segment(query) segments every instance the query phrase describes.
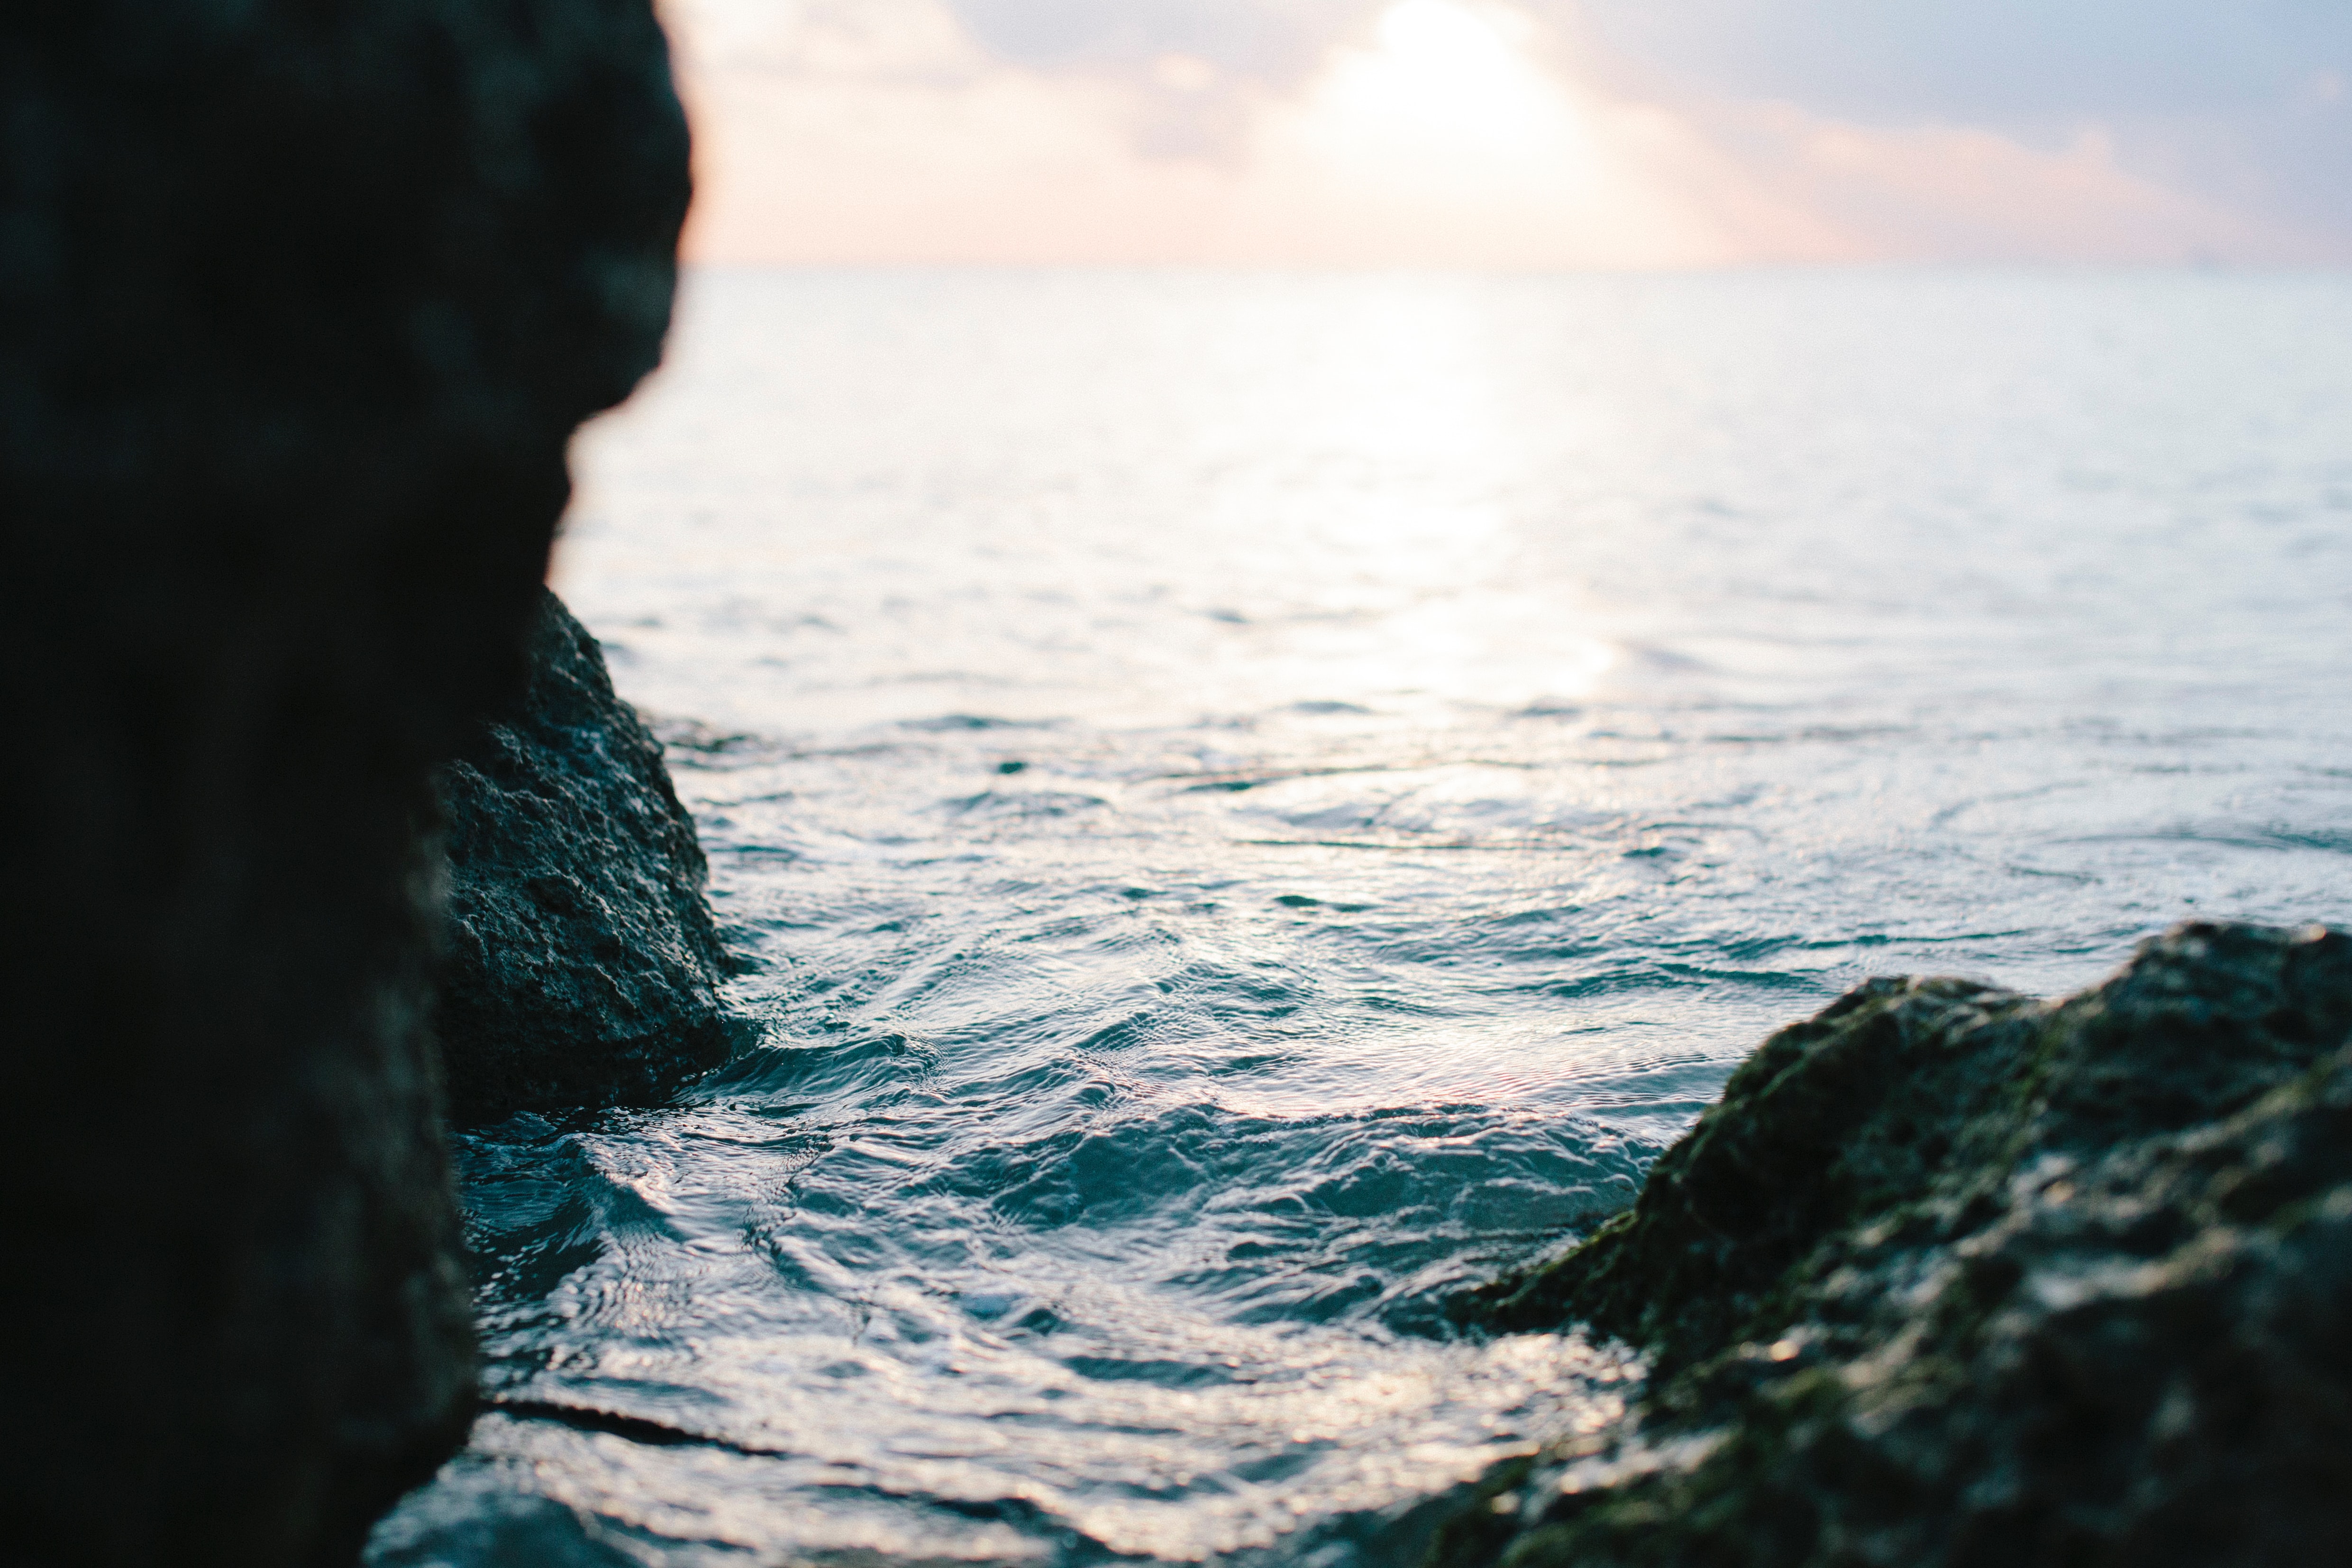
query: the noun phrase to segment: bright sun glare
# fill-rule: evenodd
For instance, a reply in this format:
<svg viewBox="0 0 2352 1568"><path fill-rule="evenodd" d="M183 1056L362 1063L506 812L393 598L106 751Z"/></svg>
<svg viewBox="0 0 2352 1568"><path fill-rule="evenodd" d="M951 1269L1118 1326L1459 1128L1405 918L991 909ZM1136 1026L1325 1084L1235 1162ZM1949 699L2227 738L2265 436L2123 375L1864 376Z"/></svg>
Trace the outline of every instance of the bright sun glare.
<svg viewBox="0 0 2352 1568"><path fill-rule="evenodd" d="M1377 29L1378 47L1349 62L1339 73L1338 104L1370 124L1449 142L1502 146L1533 136L1549 139L1570 128L1573 114L1559 86L1529 61L1504 31L1513 14L1483 12L1453 0L1399 0L1383 14Z"/></svg>

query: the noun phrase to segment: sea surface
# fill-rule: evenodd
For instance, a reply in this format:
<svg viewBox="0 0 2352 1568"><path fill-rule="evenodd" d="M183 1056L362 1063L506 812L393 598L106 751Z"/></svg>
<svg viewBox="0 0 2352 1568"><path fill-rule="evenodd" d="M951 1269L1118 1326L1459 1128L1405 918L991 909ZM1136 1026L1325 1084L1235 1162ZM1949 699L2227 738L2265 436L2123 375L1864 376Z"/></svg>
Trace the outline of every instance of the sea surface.
<svg viewBox="0 0 2352 1568"><path fill-rule="evenodd" d="M714 906L747 966L730 995L757 1044L672 1109L513 1122L458 1138L492 1397L467 1450L378 1529L372 1564L1089 1563L1111 1557L1349 1567L1390 1511L1549 1436L1609 1420L1636 1384L1638 1363L1572 1339L1447 1337L1445 1295L1609 1215L1761 1037L1870 974L1948 972L2047 994L2089 984L2181 918L2352 921L2352 276L2053 270L1524 277L703 271L690 278L669 363L631 405L585 431L557 582L661 734L711 859Z"/></svg>

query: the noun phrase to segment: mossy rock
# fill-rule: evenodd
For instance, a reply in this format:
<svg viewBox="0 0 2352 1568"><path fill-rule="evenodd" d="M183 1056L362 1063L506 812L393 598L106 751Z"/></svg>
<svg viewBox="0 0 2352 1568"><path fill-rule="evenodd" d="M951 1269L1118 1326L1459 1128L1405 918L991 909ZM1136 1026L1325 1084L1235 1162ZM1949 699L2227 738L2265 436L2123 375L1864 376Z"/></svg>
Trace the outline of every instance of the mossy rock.
<svg viewBox="0 0 2352 1568"><path fill-rule="evenodd" d="M2057 1005L1956 980L1876 980L1766 1042L1688 1136L1659 1160L1633 1210L1567 1253L1457 1301L1463 1322L1507 1331L1590 1324L1648 1352L1653 1379L1625 1428L1513 1462L1527 1501L1507 1530L1440 1527L1432 1568L1738 1564L1748 1567L2257 1563L2352 1558L2352 940L2334 931L2203 924L2167 933L2105 984Z"/></svg>

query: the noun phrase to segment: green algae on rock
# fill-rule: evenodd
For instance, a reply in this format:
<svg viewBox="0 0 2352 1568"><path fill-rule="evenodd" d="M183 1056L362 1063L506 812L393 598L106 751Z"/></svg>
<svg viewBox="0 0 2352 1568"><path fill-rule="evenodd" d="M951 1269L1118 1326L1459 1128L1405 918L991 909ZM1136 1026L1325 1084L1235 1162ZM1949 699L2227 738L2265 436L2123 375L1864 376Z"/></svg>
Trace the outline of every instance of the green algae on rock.
<svg viewBox="0 0 2352 1568"><path fill-rule="evenodd" d="M1660 1159L1633 1209L1569 1252L1456 1302L1461 1321L1507 1330L1587 1324L1631 1342L1653 1358L1650 1389L1624 1426L1513 1462L1437 1531L1426 1561L1448 1568L1696 1564L1818 1565L2251 1564L2352 1554L2352 940L2336 931L2197 924L2152 941L2106 984L2056 1005L1958 980L1875 980L1765 1043L1687 1137Z"/></svg>

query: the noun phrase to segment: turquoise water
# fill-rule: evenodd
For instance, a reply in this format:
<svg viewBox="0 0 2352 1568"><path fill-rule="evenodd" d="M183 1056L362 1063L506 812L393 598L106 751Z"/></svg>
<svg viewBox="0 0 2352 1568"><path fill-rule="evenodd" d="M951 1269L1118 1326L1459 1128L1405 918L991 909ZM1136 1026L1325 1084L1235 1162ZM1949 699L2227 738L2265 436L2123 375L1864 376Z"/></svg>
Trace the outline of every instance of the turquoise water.
<svg viewBox="0 0 2352 1568"><path fill-rule="evenodd" d="M604 643L622 692L657 720L712 860L715 908L751 964L732 997L762 1042L673 1110L513 1123L461 1139L493 1394L470 1449L378 1531L375 1564L1277 1559L1345 1568L1381 1515L1548 1435L1610 1418L1639 1370L1607 1348L1542 1337L1469 1343L1439 1330L1444 1292L1612 1213L1760 1036L1874 973L1958 972L2044 993L2089 984L2174 919L2352 920L2352 277L2178 273L1846 273L1491 279L901 272L698 274L670 364L632 405L586 432L557 584Z"/></svg>

